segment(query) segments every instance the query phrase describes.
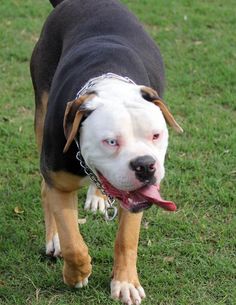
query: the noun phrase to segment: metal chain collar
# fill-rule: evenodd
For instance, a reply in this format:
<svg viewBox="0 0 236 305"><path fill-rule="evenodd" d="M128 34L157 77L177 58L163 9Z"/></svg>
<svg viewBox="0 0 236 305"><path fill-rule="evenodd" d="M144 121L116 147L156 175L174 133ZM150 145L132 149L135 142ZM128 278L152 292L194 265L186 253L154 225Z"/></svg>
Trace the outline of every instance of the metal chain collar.
<svg viewBox="0 0 236 305"><path fill-rule="evenodd" d="M134 84L135 84L135 82L131 80L131 79L127 77L123 77L110 72L108 73L107 73L97 77L95 77L89 80L78 92L76 96L76 98L78 98L83 95L87 93L87 91L95 85L100 81L106 79L116 79L127 83Z"/></svg>
<svg viewBox="0 0 236 305"><path fill-rule="evenodd" d="M107 221L111 221L116 217L117 213L117 209L114 205L115 199L106 192L103 186L97 177L91 169L86 163L81 153L80 144L79 146L79 142L76 138L74 139L78 149L78 151L76 155L76 159L79 161L80 165L84 170L84 171L89 177L96 186L101 192L101 193L107 197L107 201L108 205L105 209L105 220ZM123 77L110 72L97 77L93 78L88 81L78 92L76 96L76 98L78 98L83 95L84 95L93 87L100 81L106 79L116 79L127 83L134 84L135 84L132 80L127 77Z"/></svg>
<svg viewBox="0 0 236 305"><path fill-rule="evenodd" d="M106 192L103 186L94 173L86 163L81 153L80 147L79 143L77 139L75 139L75 142L77 146L78 150L77 154L76 155L76 159L79 161L80 165L84 170L84 171L89 177L96 186L101 192L101 193L107 197L107 202L108 206L105 206L105 220L110 221L111 221L116 217L117 213L117 209L114 205L115 201L115 199Z"/></svg>

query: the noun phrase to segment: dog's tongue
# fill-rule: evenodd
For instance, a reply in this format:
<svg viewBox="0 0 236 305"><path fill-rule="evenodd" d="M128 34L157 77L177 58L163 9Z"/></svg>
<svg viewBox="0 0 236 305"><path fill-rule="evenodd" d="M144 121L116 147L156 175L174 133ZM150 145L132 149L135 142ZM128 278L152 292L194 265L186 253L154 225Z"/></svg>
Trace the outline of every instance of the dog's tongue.
<svg viewBox="0 0 236 305"><path fill-rule="evenodd" d="M138 193L148 201L151 203L155 204L166 210L171 211L176 211L177 208L174 202L163 200L159 192L159 187L157 186L152 185L152 186L145 187L140 189L138 192Z"/></svg>

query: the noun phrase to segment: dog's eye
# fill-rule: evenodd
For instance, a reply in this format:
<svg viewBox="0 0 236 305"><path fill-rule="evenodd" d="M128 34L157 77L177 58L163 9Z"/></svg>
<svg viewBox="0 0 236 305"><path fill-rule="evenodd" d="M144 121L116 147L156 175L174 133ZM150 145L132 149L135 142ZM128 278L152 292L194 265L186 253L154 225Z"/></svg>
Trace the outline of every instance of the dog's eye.
<svg viewBox="0 0 236 305"><path fill-rule="evenodd" d="M103 141L104 143L110 146L114 146L112 147L118 146L118 141L115 139L107 139Z"/></svg>
<svg viewBox="0 0 236 305"><path fill-rule="evenodd" d="M158 139L160 135L157 133L153 135L153 141L157 140Z"/></svg>

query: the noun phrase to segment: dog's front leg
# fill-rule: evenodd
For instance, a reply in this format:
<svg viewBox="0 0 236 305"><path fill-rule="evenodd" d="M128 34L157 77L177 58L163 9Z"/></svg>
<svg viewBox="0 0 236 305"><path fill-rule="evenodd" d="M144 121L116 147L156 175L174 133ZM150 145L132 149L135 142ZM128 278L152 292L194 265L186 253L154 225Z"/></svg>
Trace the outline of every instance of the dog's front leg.
<svg viewBox="0 0 236 305"><path fill-rule="evenodd" d="M146 296L144 290L141 286L138 277L136 265L137 257L137 252L140 228L141 221L142 217L142 213L133 214L120 208L119 221L119 228L116 239L115 244L114 262L113 271L113 278L111 282L111 296L115 299L120 299L124 303L129 305L134 304L140 304L142 299Z"/></svg>
<svg viewBox="0 0 236 305"><path fill-rule="evenodd" d="M62 255L64 259L64 267L63 272L64 282L70 286L78 288L85 286L88 282L88 278L91 273L91 259L88 253L88 249L79 231L78 224L77 199L77 192L64 192L59 190L55 188L50 188L48 192L48 196L50 204L51 210L55 218L57 228L60 242Z"/></svg>
<svg viewBox="0 0 236 305"><path fill-rule="evenodd" d="M108 207L107 197L103 195L99 189L92 183L91 183L88 189L86 200L84 208L86 209L84 210L91 210L92 212L96 212L98 211L104 214L105 212L106 207Z"/></svg>

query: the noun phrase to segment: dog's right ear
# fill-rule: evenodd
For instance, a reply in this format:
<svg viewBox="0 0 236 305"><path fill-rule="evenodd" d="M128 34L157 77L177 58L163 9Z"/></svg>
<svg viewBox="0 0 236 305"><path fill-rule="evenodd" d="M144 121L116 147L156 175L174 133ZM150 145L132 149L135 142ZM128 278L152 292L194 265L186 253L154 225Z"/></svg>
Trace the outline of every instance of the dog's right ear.
<svg viewBox="0 0 236 305"><path fill-rule="evenodd" d="M79 128L80 123L83 117L88 111L88 109L86 109L85 104L87 102L94 97L95 97L95 94L91 93L92 94L87 94L80 97L72 101L67 103L67 105L64 116L64 120L63 124L65 137L66 137L67 141L63 150L63 154L67 152L71 144L75 138Z"/></svg>

